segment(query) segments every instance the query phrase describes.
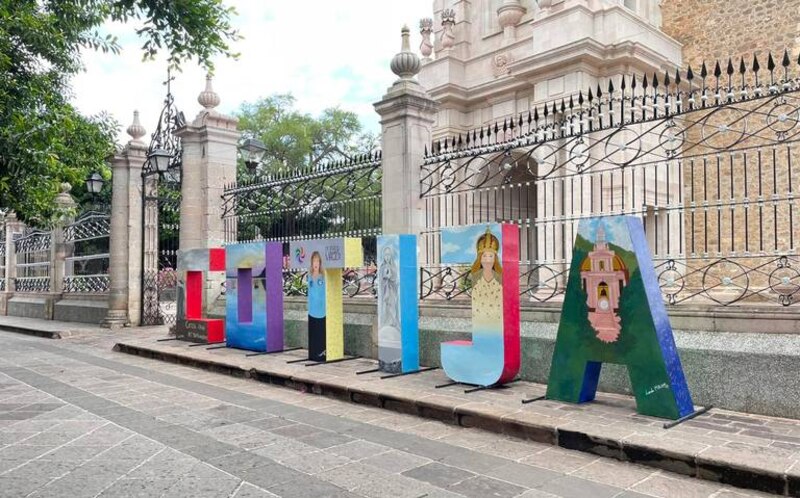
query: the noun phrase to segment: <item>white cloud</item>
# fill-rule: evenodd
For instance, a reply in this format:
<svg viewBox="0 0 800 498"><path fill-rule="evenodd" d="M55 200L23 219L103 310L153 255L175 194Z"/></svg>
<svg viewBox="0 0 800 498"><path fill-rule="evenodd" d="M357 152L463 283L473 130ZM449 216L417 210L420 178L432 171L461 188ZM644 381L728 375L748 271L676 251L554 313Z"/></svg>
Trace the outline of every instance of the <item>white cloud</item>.
<svg viewBox="0 0 800 498"><path fill-rule="evenodd" d="M458 244L446 242L441 244L441 255L443 256L447 254L459 252L462 248Z"/></svg>
<svg viewBox="0 0 800 498"><path fill-rule="evenodd" d="M277 93L293 93L299 110L316 114L329 107L337 106L357 113L366 128L376 133L379 129L378 118L372 107L395 79L389 68L390 58L400 50L400 29L404 23L412 27L412 48L420 43L417 28L419 18L431 15L432 0L407 0L403 2L376 2L367 0L286 2L251 0L225 0L240 13L233 22L245 38L232 47L242 55L238 61L222 59L216 61L214 88L221 98L220 111L230 113L242 103ZM140 110L142 122L149 135L154 130L165 92L166 65L163 58L150 62L141 62L140 40L134 35L135 25L110 24L104 28L120 37L124 52L117 55L85 51L83 60L87 70L73 79L74 101L83 114L93 114L105 110L115 116L124 127L120 140L127 140L124 130L130 123L134 109ZM187 64L171 84L176 104L190 120L201 109L196 99L204 84L204 71L195 64Z"/></svg>

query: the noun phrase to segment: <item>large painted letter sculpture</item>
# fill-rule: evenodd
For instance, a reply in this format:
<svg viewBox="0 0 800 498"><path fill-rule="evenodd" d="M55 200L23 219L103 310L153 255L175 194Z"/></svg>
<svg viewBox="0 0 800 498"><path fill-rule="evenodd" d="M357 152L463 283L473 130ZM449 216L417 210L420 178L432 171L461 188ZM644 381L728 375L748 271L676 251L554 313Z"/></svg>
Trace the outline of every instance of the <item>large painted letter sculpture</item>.
<svg viewBox="0 0 800 498"><path fill-rule="evenodd" d="M235 244L227 246L226 287L226 343L228 347L261 352L283 351L284 342L283 323L282 252L282 242L263 242L261 243Z"/></svg>
<svg viewBox="0 0 800 498"><path fill-rule="evenodd" d="M419 359L417 237L413 235L386 235L378 237L377 247L378 267L377 287L378 307L378 345L379 369L391 373L407 373L419 370Z"/></svg>
<svg viewBox="0 0 800 498"><path fill-rule="evenodd" d="M694 408L682 369L641 222L638 218L619 216L581 220L575 242L572 260L547 390L547 398L578 403L594 400L603 361L627 365L639 413L663 418L676 419L693 412Z"/></svg>
<svg viewBox="0 0 800 498"><path fill-rule="evenodd" d="M225 250L221 248L195 249L178 252L178 278L177 314L176 327L176 338L192 342L204 343L221 342L225 339L224 320L203 318L203 301L206 272L225 270Z"/></svg>
<svg viewBox="0 0 800 498"><path fill-rule="evenodd" d="M441 259L443 264L471 264L470 277L472 284L472 341L454 341L441 344L441 362L447 376L457 382L482 386L497 385L512 381L520 367L519 254L519 230L516 225L491 223L471 226L442 229Z"/></svg>
<svg viewBox="0 0 800 498"><path fill-rule="evenodd" d="M344 358L344 335L342 301L342 268L362 266L363 262L363 254L360 238L339 238L297 241L290 243L291 268L308 270L308 360L319 362L338 360Z"/></svg>

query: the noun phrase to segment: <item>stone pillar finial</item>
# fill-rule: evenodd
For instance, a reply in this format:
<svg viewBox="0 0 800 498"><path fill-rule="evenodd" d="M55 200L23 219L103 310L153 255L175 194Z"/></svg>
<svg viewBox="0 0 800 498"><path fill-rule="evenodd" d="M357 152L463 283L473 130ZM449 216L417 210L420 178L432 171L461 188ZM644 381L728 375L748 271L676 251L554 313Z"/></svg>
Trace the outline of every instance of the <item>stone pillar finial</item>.
<svg viewBox="0 0 800 498"><path fill-rule="evenodd" d="M139 110L134 110L133 121L131 125L126 130L128 134L132 139L131 142L142 143L141 139L146 133L146 129L140 124Z"/></svg>
<svg viewBox="0 0 800 498"><path fill-rule="evenodd" d="M441 36L441 46L443 50L447 50L453 47L455 42L455 36L453 32L455 21L455 10L451 8L443 10L441 15L443 30Z"/></svg>
<svg viewBox="0 0 800 498"><path fill-rule="evenodd" d="M424 61L428 61L433 51L433 44L431 40L431 36L433 31L433 18L424 18L420 20L419 26L422 39L420 49Z"/></svg>
<svg viewBox="0 0 800 498"><path fill-rule="evenodd" d="M401 51L393 57L390 65L392 72L399 76L401 80L407 80L412 79L415 75L419 73L421 64L419 58L410 48L410 30L408 26L403 26L401 31L402 41Z"/></svg>
<svg viewBox="0 0 800 498"><path fill-rule="evenodd" d="M503 0L502 4L497 10L498 22L504 33L504 42L508 43L514 40L515 36L515 29L517 24L519 23L526 11L525 7L522 6L519 0Z"/></svg>
<svg viewBox="0 0 800 498"><path fill-rule="evenodd" d="M67 209L76 207L77 205L74 199L70 193L72 189L71 184L67 182L63 182L60 186L60 193L55 196L54 202L58 208Z"/></svg>
<svg viewBox="0 0 800 498"><path fill-rule="evenodd" d="M206 85L205 90L200 93L197 100L206 110L211 111L220 104L220 98L218 94L213 90L212 81L212 75L207 73L206 81Z"/></svg>

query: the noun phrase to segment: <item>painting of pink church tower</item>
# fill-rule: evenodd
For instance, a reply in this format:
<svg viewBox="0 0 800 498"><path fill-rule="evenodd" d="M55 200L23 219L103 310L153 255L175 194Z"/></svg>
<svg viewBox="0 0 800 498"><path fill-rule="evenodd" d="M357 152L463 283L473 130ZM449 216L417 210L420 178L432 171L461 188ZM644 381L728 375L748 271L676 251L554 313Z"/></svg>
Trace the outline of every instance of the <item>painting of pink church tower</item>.
<svg viewBox="0 0 800 498"><path fill-rule="evenodd" d="M588 318L599 340L608 343L615 342L618 338L621 330L620 319L618 315L620 297L623 289L629 282L629 273L622 259L610 249L606 239L606 234L603 225L599 224L596 230L594 247L581 264L581 278L583 289L587 295L587 302L589 309Z"/></svg>

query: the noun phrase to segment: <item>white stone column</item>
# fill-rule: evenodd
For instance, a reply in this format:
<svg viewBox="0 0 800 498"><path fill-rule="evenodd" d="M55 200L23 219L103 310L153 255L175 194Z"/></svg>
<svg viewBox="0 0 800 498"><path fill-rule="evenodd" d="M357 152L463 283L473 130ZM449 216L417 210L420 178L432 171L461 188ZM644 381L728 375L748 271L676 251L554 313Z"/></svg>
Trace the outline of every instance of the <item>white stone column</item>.
<svg viewBox="0 0 800 498"><path fill-rule="evenodd" d="M146 154L147 147L141 139L145 134L145 130L140 124L138 111L134 111L134 121L126 130L132 138L120 154L115 155L111 161L112 171L112 200L110 226L109 297L108 315L102 324L113 329L133 324L138 325L141 319L142 197L142 179L141 174Z"/></svg>
<svg viewBox="0 0 800 498"><path fill-rule="evenodd" d="M5 241L6 245L5 264L5 276L6 282L5 291L0 294L0 315L7 315L7 307L8 301L14 294L16 274L16 258L15 241L24 231L25 227L24 223L18 220L14 212L11 212L5 216Z"/></svg>
<svg viewBox="0 0 800 498"><path fill-rule="evenodd" d="M176 131L176 135L181 137L183 149L179 244L180 250L223 247L225 240L222 205L222 195L226 184L236 181L237 147L241 134L237 129L238 119L218 113L215 108L220 102L220 98L212 89L212 80L208 76L205 89L198 97L198 101L204 108L191 123ZM206 282L206 309L210 308L221 293L224 274L208 274Z"/></svg>
<svg viewBox="0 0 800 498"><path fill-rule="evenodd" d="M65 273L65 265L68 252L67 244L65 243L64 228L75 220L72 211L78 206L70 193L72 186L68 183L61 183L61 191L54 200L57 209L60 213L58 220L51 233L51 251L50 266L51 293L60 295L63 291L63 284Z"/></svg>
<svg viewBox="0 0 800 498"><path fill-rule="evenodd" d="M388 90L380 102L374 104L376 112L380 115L382 128L382 180L383 184L382 215L383 233L389 234L404 233L419 234L424 227L424 206L420 198L420 173L426 145L430 143L431 133L438 107L414 77L420 70L420 59L410 50L408 27L402 29L402 50L391 61L391 70L400 77Z"/></svg>

